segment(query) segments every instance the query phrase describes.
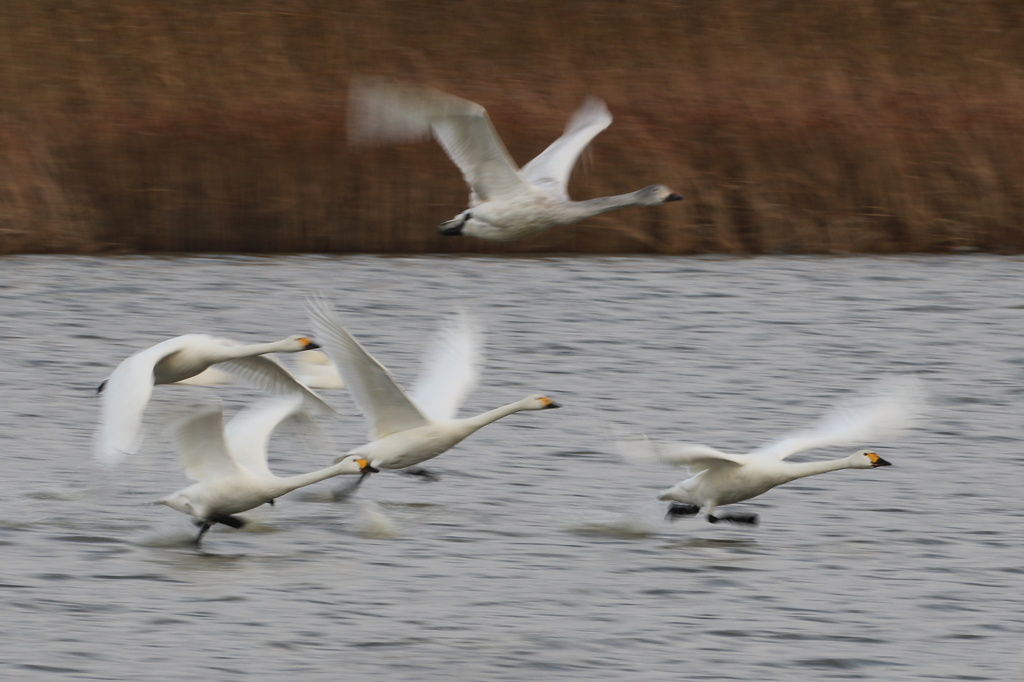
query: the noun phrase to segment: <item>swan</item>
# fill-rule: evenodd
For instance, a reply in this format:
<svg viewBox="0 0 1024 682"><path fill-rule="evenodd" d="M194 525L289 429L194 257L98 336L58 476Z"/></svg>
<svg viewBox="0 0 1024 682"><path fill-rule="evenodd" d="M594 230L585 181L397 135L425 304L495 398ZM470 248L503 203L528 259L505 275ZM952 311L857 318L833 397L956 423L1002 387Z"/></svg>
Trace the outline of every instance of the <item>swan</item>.
<svg viewBox="0 0 1024 682"><path fill-rule="evenodd" d="M891 465L874 451L865 449L839 459L797 463L784 461L791 455L814 448L842 445L894 432L905 425L916 416L920 407L921 393L915 381L886 381L870 394L864 394L836 407L817 422L806 428L744 455L727 454L707 445L697 444L659 444L644 438L624 443L624 456L633 461L659 461L688 468L692 476L659 493L658 499L672 501L667 514L668 519L696 515L703 507L709 522L729 521L738 524L757 525L759 515L751 513L716 513L719 507L743 501L760 495L775 487L797 479L843 469L870 469Z"/></svg>
<svg viewBox="0 0 1024 682"><path fill-rule="evenodd" d="M444 236L469 235L488 240L507 241L527 237L557 225L574 223L613 210L630 206L652 206L684 198L663 185L652 185L630 193L575 202L568 197L567 183L578 157L593 138L610 125L612 118L603 100L588 97L569 122L562 136L524 167L518 169L495 130L483 106L427 87L396 83L382 78L360 77L351 81L349 103L349 136L353 143L401 142L434 136L461 172L470 190L469 208L438 227Z"/></svg>
<svg viewBox="0 0 1024 682"><path fill-rule="evenodd" d="M456 419L455 415L464 398L475 386L478 374L479 333L464 314L458 324L445 330L435 344L434 361L427 367L409 396L394 380L386 368L365 350L343 326L333 306L323 299L313 298L308 301L308 308L313 327L325 350L339 370L350 393L369 422L369 441L338 458L339 462L366 459L374 469L405 469L442 454L481 428L501 418L522 411L558 408L559 404L544 395L536 394L473 417Z"/></svg>
<svg viewBox="0 0 1024 682"><path fill-rule="evenodd" d="M242 344L226 339L200 334L188 334L166 340L132 355L120 363L98 389L102 394L101 416L95 439L95 456L100 462L108 465L115 464L128 454L134 454L141 444L141 420L155 384L175 383L198 375L212 365L217 364L264 389L279 393L296 391L304 394L309 402L327 410L332 410L325 402L300 383L280 363L262 354L278 352L297 352L320 347L306 336L295 335L277 342L258 344Z"/></svg>
<svg viewBox="0 0 1024 682"><path fill-rule="evenodd" d="M309 473L286 477L275 476L267 465L267 447L271 434L280 423L299 409L303 401L302 395L293 394L289 396L268 399L239 413L225 426L223 422L223 410L220 404L198 413L179 423L174 429L176 442L187 476L197 482L155 502L194 517L200 530L194 542L198 546L204 535L215 522L241 529L246 521L234 515L267 503L273 504L275 499L293 490L342 474L370 473L374 471L364 459L347 459L332 466Z"/></svg>

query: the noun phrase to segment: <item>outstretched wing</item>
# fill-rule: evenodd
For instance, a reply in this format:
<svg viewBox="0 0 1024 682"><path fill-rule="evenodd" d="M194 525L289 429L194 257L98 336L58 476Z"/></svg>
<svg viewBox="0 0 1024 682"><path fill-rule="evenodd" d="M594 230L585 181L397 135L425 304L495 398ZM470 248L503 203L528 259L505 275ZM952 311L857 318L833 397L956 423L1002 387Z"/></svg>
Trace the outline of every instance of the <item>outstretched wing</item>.
<svg viewBox="0 0 1024 682"><path fill-rule="evenodd" d="M799 452L822 447L859 444L867 440L876 440L890 436L907 427L923 412L925 401L924 392L919 382L912 377L895 377L878 382L870 389L839 404L810 426L756 450L750 455L781 460Z"/></svg>
<svg viewBox="0 0 1024 682"><path fill-rule="evenodd" d="M280 423L300 410L303 401L301 395L293 394L289 396L266 399L239 413L228 422L224 429L224 438L228 450L238 464L258 474L271 474L268 465L268 446L271 435Z"/></svg>
<svg viewBox="0 0 1024 682"><path fill-rule="evenodd" d="M351 81L349 97L349 139L354 143L402 142L423 139L432 133L450 158L457 165L477 201L488 201L525 191L525 183L516 172L517 167L495 130L484 108L476 103L426 87L399 83L376 77L357 77Z"/></svg>
<svg viewBox="0 0 1024 682"><path fill-rule="evenodd" d="M333 408L319 396L301 382L275 358L265 355L257 355L248 357L236 358L218 363L217 366L248 383L270 393L279 394L300 393L308 404L325 413L334 413Z"/></svg>
<svg viewBox="0 0 1024 682"><path fill-rule="evenodd" d="M528 182L542 187L565 199L569 199L567 189L570 176L579 156L596 135L608 127L612 121L612 117L603 100L591 97L584 102L569 122L562 136L520 170L520 175Z"/></svg>
<svg viewBox="0 0 1024 682"><path fill-rule="evenodd" d="M742 465L743 456L724 453L710 446L701 444L670 444L658 443L644 437L620 442L620 451L625 459L632 463L660 462L674 466L687 467L692 474L712 468L723 466L729 467Z"/></svg>
<svg viewBox="0 0 1024 682"><path fill-rule="evenodd" d="M420 376L410 392L411 399L424 415L433 420L452 420L465 398L477 385L481 362L481 329L467 313L461 311L457 318L441 329L434 339L424 358L423 369Z"/></svg>
<svg viewBox="0 0 1024 682"><path fill-rule="evenodd" d="M186 474L191 480L200 481L235 475L238 471L238 465L232 458L224 439L223 410L221 403L217 403L196 413L172 426L171 430Z"/></svg>
<svg viewBox="0 0 1024 682"><path fill-rule="evenodd" d="M377 440L393 433L425 425L429 422L396 382L385 367L374 358L348 333L331 304L320 298L310 298L306 303L316 336L338 369L341 376L360 409L370 422L369 436L371 440Z"/></svg>
<svg viewBox="0 0 1024 682"><path fill-rule="evenodd" d="M126 455L137 453L142 441L141 427L143 414L153 391L154 381L154 368L159 361L181 349L188 337L175 337L138 352L127 358L118 365L103 384L101 396L101 414L96 433L94 454L97 460L106 465L118 464Z"/></svg>

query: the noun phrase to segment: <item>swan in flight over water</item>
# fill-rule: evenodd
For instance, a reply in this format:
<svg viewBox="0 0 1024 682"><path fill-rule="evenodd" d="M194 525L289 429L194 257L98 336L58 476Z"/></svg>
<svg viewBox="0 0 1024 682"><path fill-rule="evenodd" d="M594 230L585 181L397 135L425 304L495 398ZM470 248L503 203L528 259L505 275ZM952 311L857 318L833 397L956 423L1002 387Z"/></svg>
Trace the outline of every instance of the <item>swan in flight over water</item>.
<svg viewBox="0 0 1024 682"><path fill-rule="evenodd" d="M423 86L402 84L378 77L357 77L351 82L349 102L349 138L354 143L404 142L434 136L461 172L470 190L469 208L439 227L442 235L469 235L488 240L507 241L526 237L558 225L574 223L613 210L630 206L652 206L684 198L663 185L652 185L630 193L573 202L568 195L568 180L579 156L593 138L610 125L612 117L603 101L588 97L569 122L562 136L521 169L516 166L481 105Z"/></svg>
<svg viewBox="0 0 1024 682"><path fill-rule="evenodd" d="M551 398L536 394L473 417L457 419L455 415L465 396L476 386L479 370L479 331L464 314L456 324L444 330L437 339L431 358L410 396L395 382L388 370L364 349L343 326L332 305L319 297L308 301L309 314L316 334L339 371L349 392L369 423L368 442L335 461L367 460L373 469L405 469L442 454L481 428L497 420L520 411L549 409L560 407Z"/></svg>
<svg viewBox="0 0 1024 682"><path fill-rule="evenodd" d="M246 521L234 515L268 503L273 505L275 499L294 490L339 475L375 472L364 459L348 458L329 467L305 474L286 477L275 476L268 467L268 445L272 432L282 421L296 412L304 401L300 394L288 396L268 399L239 413L225 426L223 422L223 409L219 404L185 419L174 427L175 440L187 474L195 483L156 502L193 517L200 530L195 540L197 547L212 524L220 523L235 528L242 528Z"/></svg>
<svg viewBox="0 0 1024 682"><path fill-rule="evenodd" d="M888 380L881 383L874 392L864 394L838 406L812 425L747 454L741 455L727 454L707 445L693 444L659 444L644 438L622 442L623 454L630 461L657 461L689 468L690 477L659 493L659 499L672 501L666 516L671 519L695 515L703 508L710 522L728 521L739 524L755 525L758 521L757 513L716 513L719 507L739 502L758 496L779 485L801 478L843 469L868 469L891 465L872 450L861 450L841 459L797 463L784 461L791 455L815 448L845 445L894 433L909 424L920 412L923 396L915 380Z"/></svg>
<svg viewBox="0 0 1024 682"><path fill-rule="evenodd" d="M300 392L311 403L326 411L334 411L322 399L300 383L280 363L264 354L278 352L292 353L319 348L310 338L298 334L277 342L258 344L246 344L202 334L189 334L166 340L132 355L120 363L98 389L102 396L101 416L95 439L95 456L100 462L108 465L115 464L128 454L134 454L141 444L142 417L155 384L170 384L194 377L215 364L259 387L275 393Z"/></svg>

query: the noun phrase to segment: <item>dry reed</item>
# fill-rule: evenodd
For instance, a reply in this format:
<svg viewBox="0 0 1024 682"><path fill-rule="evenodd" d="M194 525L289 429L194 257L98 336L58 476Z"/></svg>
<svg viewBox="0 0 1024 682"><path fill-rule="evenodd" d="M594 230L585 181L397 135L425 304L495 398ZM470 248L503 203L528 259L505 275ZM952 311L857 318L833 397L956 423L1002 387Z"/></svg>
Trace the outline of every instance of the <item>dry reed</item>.
<svg viewBox="0 0 1024 682"><path fill-rule="evenodd" d="M507 2L362 0L343 2L244 0L162 2L158 0L10 0L0 5L0 253L146 251L319 252L857 253L983 251L1024 252L1024 5L1008 0L893 2L875 0L752 3L744 0ZM572 180L571 193L578 198L623 192L661 181L686 195L687 201L651 209L624 210L508 245L439 237L434 227L464 208L467 192L457 171L434 144L352 149L345 143L345 92L352 73L377 73L436 86L485 104L514 157L523 163L558 135L575 106L589 93L605 98L617 120L595 142Z"/></svg>

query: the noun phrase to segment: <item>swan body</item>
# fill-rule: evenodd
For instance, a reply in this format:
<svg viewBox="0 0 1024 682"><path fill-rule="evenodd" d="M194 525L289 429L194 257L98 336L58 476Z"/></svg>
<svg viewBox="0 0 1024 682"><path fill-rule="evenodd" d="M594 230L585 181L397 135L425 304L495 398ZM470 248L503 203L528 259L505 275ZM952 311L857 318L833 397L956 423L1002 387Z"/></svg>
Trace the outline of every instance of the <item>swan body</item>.
<svg viewBox="0 0 1024 682"><path fill-rule="evenodd" d="M104 464L114 464L126 455L135 453L141 444L141 423L143 414L155 384L171 384L195 377L215 364L271 392L300 392L309 402L327 410L331 409L325 402L300 383L279 363L263 354L278 352L297 352L320 347L307 337L296 335L276 342L259 344L242 344L226 339L200 334L189 334L166 340L134 354L121 362L99 388L102 395L101 415L95 442L95 457Z"/></svg>
<svg viewBox="0 0 1024 682"><path fill-rule="evenodd" d="M668 518L696 515L703 507L709 521L716 522L723 520L756 525L758 515L746 513L716 514L717 508L756 497L775 487L797 479L844 469L871 469L891 464L871 450L860 450L847 457L832 460L797 463L784 461L791 455L814 448L842 445L895 432L916 416L920 406L920 391L914 382L886 382L886 393L876 392L864 395L839 406L813 425L745 455L727 454L707 445L695 444L661 444L642 439L626 444L626 457L632 460L657 461L687 467L692 476L657 494L659 499L675 502L669 507Z"/></svg>
<svg viewBox="0 0 1024 682"><path fill-rule="evenodd" d="M478 375L478 332L463 315L458 325L446 330L435 345L435 361L427 367L410 396L393 379L387 369L368 353L343 326L332 306L324 300L309 300L309 311L312 323L328 354L338 368L350 393L369 422L369 442L352 450L337 461L365 458L375 469L401 469L411 467L441 454L488 424L516 412L557 408L558 404L546 396L536 394L473 417L458 419L454 417L465 395L475 387Z"/></svg>
<svg viewBox="0 0 1024 682"><path fill-rule="evenodd" d="M240 413L224 427L222 407L218 404L179 423L174 432L187 475L196 482L156 502L194 517L201 529L195 541L197 545L207 530L216 522L238 528L245 522L233 515L273 501L288 492L338 475L363 473L372 471L365 459L347 459L330 467L297 476L281 477L272 474L267 463L267 447L272 432L282 421L296 412L302 405L302 396L295 394L282 398L272 398Z"/></svg>
<svg viewBox="0 0 1024 682"><path fill-rule="evenodd" d="M441 233L450 236L467 235L489 240L506 241L523 238L561 224L570 224L626 206L651 206L682 199L680 195L660 184L625 194L573 202L568 195L568 180L579 156L593 138L610 125L612 117L603 101L589 97L569 122L562 136L521 169L515 164L495 130L483 106L427 87L395 83L381 78L354 78L350 90L350 138L355 142L409 141L433 135L461 172L470 190L469 208L440 226Z"/></svg>

